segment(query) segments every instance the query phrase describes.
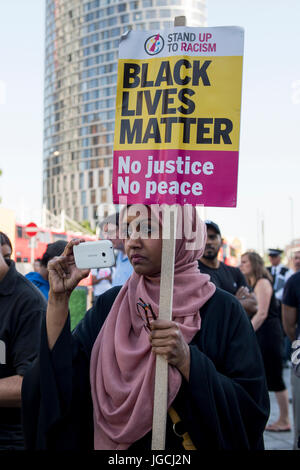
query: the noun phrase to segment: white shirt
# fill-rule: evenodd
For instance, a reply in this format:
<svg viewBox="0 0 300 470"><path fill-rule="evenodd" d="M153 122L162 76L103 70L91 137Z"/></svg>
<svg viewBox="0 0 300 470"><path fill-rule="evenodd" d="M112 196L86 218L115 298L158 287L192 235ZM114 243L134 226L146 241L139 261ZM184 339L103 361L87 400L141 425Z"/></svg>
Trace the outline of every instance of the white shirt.
<svg viewBox="0 0 300 470"><path fill-rule="evenodd" d="M106 279L104 279L98 283L93 285L93 290L95 298L96 297L102 294L107 290L111 288L112 286L110 281ZM108 267L103 269L93 269L91 270L92 276L94 276L98 279L105 277L110 275L111 271Z"/></svg>
<svg viewBox="0 0 300 470"><path fill-rule="evenodd" d="M271 267L271 273L273 277L275 280L273 288L275 292L275 295L278 300L282 301L283 292L285 283L286 283L289 278L294 272L292 269L288 269L285 273L286 274L280 274L280 272L282 268L286 268L287 267L280 263L279 265Z"/></svg>
<svg viewBox="0 0 300 470"><path fill-rule="evenodd" d="M113 272L112 279L112 286L115 286L124 285L127 280L131 275L133 272L133 268L126 254L119 250L117 255L116 258L116 265Z"/></svg>

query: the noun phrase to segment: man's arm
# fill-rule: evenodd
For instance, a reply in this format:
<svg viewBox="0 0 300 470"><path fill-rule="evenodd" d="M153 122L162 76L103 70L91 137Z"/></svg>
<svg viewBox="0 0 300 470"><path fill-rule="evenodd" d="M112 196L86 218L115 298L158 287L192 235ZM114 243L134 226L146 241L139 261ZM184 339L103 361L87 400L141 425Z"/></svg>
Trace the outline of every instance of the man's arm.
<svg viewBox="0 0 300 470"><path fill-rule="evenodd" d="M282 304L282 317L283 327L286 334L292 342L296 339L297 314L297 308Z"/></svg>
<svg viewBox="0 0 300 470"><path fill-rule="evenodd" d="M21 407L21 389L23 377L19 375L9 377L0 379L0 407Z"/></svg>

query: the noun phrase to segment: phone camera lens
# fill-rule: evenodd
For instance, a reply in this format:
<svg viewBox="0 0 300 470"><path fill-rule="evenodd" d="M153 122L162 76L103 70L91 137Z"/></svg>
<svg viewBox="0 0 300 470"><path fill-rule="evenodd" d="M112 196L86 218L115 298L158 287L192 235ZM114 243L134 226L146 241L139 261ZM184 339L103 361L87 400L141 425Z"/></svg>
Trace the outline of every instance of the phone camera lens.
<svg viewBox="0 0 300 470"><path fill-rule="evenodd" d="M106 253L104 252L102 252L102 257L105 257L106 255Z"/></svg>

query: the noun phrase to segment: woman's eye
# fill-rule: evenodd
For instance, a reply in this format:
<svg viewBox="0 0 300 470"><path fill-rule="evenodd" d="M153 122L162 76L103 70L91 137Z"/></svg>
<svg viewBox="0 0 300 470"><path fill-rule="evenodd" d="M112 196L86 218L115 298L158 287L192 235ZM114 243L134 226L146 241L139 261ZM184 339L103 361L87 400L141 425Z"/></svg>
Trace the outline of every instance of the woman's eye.
<svg viewBox="0 0 300 470"><path fill-rule="evenodd" d="M146 236L150 234L151 232L151 226L147 225L142 225L140 228L140 233L142 236Z"/></svg>

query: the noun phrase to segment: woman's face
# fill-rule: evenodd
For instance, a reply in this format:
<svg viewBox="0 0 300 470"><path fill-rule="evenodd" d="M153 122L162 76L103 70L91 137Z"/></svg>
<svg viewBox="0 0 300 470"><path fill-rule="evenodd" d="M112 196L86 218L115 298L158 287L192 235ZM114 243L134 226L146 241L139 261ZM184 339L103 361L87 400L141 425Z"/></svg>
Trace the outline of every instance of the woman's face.
<svg viewBox="0 0 300 470"><path fill-rule="evenodd" d="M122 233L126 233L127 237L124 242L125 247L125 251L136 273L148 276L151 276L160 273L161 269L162 240L161 233L161 228L158 221L154 218L150 219L150 208L148 211L148 217L139 217L137 222L137 215L132 216L128 215L126 219L122 223ZM151 236L156 238L150 238Z"/></svg>
<svg viewBox="0 0 300 470"><path fill-rule="evenodd" d="M250 276L252 273L252 268L251 263L248 256L246 255L245 255L241 257L241 264L240 268L242 272L245 276Z"/></svg>

